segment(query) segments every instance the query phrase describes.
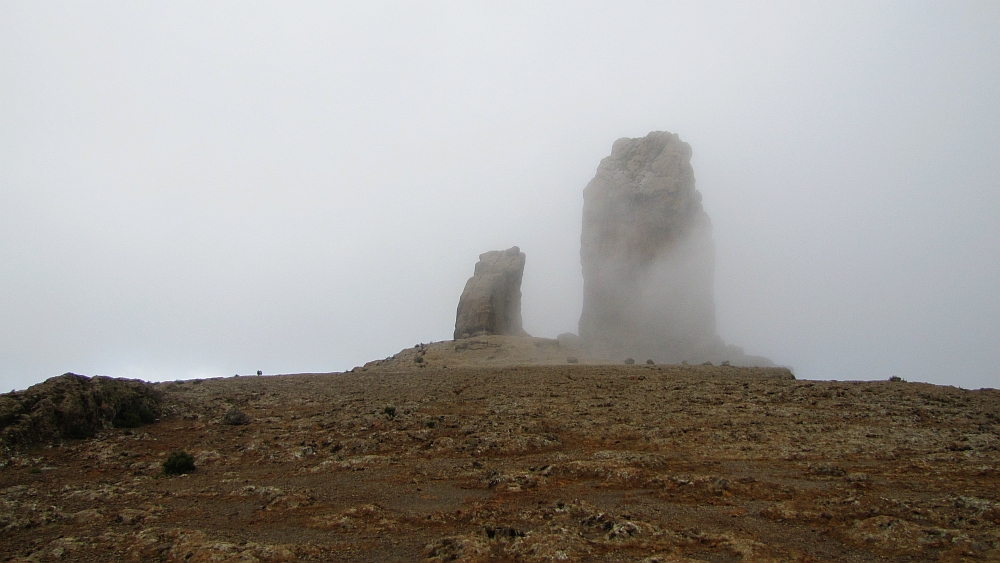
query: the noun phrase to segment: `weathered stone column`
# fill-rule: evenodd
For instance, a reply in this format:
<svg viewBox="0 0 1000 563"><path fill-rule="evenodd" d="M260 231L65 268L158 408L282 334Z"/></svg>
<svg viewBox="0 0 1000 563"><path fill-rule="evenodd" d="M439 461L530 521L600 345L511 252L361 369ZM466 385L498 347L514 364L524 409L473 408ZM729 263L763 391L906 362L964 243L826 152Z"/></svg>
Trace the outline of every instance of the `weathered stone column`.
<svg viewBox="0 0 1000 563"><path fill-rule="evenodd" d="M466 334L473 336L485 334L504 335L525 335L522 325L521 310L521 293L520 289L526 255L515 246L505 251L491 251L481 254L475 267L474 274L468 281L461 296L458 307L454 339L460 339Z"/></svg>
<svg viewBox="0 0 1000 563"><path fill-rule="evenodd" d="M584 302L578 330L584 345L598 353L673 362L702 360L724 353L725 346L716 334L714 296L714 245L709 217L702 208L700 193L695 189L690 146L673 133L653 132L643 138L616 140L610 155L601 161L595 176L585 189L581 249L584 284Z"/></svg>

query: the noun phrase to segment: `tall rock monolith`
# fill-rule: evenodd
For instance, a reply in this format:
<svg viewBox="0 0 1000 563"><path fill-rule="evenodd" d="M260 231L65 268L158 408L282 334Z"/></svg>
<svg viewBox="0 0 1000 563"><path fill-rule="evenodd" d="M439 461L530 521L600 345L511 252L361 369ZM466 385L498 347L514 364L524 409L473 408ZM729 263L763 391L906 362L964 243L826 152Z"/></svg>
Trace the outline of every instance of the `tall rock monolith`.
<svg viewBox="0 0 1000 563"><path fill-rule="evenodd" d="M459 339L466 335L474 336L487 334L498 335L525 335L522 325L521 310L521 293L520 289L526 257L516 245L508 250L486 252L480 255L472 277L468 281L460 298L457 314L454 338Z"/></svg>
<svg viewBox="0 0 1000 563"><path fill-rule="evenodd" d="M578 331L584 346L605 356L625 356L673 363L723 360L742 355L741 349L725 345L717 335L714 299L715 252L709 217L704 211L691 164L691 148L675 134L654 131L643 138L616 140L610 156L603 159L593 180L585 187L581 250L584 284L583 308Z"/></svg>

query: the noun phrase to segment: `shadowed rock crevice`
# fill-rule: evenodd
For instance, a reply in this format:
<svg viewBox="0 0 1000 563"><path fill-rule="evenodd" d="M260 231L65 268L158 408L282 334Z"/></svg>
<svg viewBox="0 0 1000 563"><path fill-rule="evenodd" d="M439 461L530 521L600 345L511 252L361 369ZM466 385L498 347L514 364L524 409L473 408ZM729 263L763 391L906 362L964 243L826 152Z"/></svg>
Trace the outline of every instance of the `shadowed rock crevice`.
<svg viewBox="0 0 1000 563"><path fill-rule="evenodd" d="M459 339L466 335L472 336L485 335L527 335L522 327L521 308L521 284L525 262L525 254L515 246L503 251L491 251L481 254L475 267L474 274L468 281L462 294L458 306L454 338Z"/></svg>

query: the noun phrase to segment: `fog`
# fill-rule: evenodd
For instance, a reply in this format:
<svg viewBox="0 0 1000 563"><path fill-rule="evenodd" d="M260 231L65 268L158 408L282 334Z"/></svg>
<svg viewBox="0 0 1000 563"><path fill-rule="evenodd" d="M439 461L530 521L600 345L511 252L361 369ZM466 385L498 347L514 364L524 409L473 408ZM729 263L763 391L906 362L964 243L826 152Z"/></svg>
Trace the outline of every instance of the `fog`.
<svg viewBox="0 0 1000 563"><path fill-rule="evenodd" d="M798 378L905 379L971 387L1000 385L1000 3L927 3L495 3L112 3L2 2L0 22L0 389L22 388L66 371L160 380L240 374L344 370L415 344L451 338L459 296L481 252L518 245L527 257L522 286L524 329L538 337L576 331L582 304L580 252L582 192L616 139L670 130L692 146L695 179L714 230L717 331L725 341L792 367Z"/></svg>
<svg viewBox="0 0 1000 563"><path fill-rule="evenodd" d="M579 341L592 355L621 362L626 356L670 364L735 361L734 365L773 365L757 358L745 363L741 353L729 354L716 332L714 297L715 250L711 235L711 220L702 208L702 195L695 189L690 146L673 133L658 131L637 139L622 138L614 143L611 155L601 161L594 179L585 187L580 255L584 285L582 312L579 324Z"/></svg>
<svg viewBox="0 0 1000 563"><path fill-rule="evenodd" d="M716 334L714 301L711 294L702 287L699 281L713 278L711 264L714 254L709 233L701 228L690 233L664 256L660 257L640 280L634 313L640 321L639 339L644 341L649 353L638 355L654 359L658 362L680 363L685 361L700 362L706 360L716 362L734 360L726 352ZM757 362L737 361L735 365L768 365Z"/></svg>

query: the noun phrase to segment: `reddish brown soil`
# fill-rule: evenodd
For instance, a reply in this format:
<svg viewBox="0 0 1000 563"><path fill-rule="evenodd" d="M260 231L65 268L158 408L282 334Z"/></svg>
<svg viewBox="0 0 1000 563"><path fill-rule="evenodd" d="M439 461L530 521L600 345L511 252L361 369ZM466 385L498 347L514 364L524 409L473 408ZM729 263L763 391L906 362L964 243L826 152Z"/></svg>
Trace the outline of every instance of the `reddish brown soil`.
<svg viewBox="0 0 1000 563"><path fill-rule="evenodd" d="M92 439L34 448L3 460L0 476L0 559L19 561L489 561L821 561L1000 560L1000 393L900 382L818 382L783 379L781 370L696 366L559 366L403 369L390 363L346 374L235 378L164 384L166 416L160 422L132 430L109 430ZM185 476L163 476L165 455L180 448L196 456L197 471ZM221 421L232 406L250 415L249 425L231 427Z"/></svg>

